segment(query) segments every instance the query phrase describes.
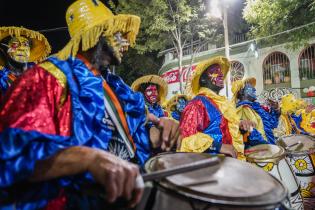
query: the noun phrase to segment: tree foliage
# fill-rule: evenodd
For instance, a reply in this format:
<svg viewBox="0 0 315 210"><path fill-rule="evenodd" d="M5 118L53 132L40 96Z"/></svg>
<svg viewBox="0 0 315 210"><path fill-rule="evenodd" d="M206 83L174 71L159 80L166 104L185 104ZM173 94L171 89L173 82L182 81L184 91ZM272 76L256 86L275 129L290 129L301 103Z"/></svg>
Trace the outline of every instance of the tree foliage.
<svg viewBox="0 0 315 210"><path fill-rule="evenodd" d="M121 77L127 84L131 85L133 81L134 81L138 78L144 75L153 74L157 74L158 70L162 64L162 58L157 58L157 53L159 52L150 52L144 54L140 54L134 49L130 49L124 57L123 60L122 64L118 66L116 66L115 71L115 73Z"/></svg>
<svg viewBox="0 0 315 210"><path fill-rule="evenodd" d="M251 24L251 28L250 32L252 36L256 38L263 37L285 31L310 23L315 21L314 0L246 0L246 5L243 11L243 16L246 21ZM296 47L307 42L311 37L315 35L315 26L314 24L307 27L297 30L291 32L280 37L287 42L292 42L294 47ZM279 41L279 37L276 37L277 41Z"/></svg>
<svg viewBox="0 0 315 210"><path fill-rule="evenodd" d="M168 48L174 48L178 59L178 64L180 75L182 74L182 69L183 49L195 40L200 40L202 42L210 41L214 42L218 40L218 38L222 38L222 36L217 36L220 28L220 20L211 20L205 16L205 8L203 0L144 0L142 1L132 0L121 1L118 8L118 13L128 13L140 16L142 20L140 33L138 37L136 49L138 53L141 53L164 50ZM181 87L183 81L181 79Z"/></svg>

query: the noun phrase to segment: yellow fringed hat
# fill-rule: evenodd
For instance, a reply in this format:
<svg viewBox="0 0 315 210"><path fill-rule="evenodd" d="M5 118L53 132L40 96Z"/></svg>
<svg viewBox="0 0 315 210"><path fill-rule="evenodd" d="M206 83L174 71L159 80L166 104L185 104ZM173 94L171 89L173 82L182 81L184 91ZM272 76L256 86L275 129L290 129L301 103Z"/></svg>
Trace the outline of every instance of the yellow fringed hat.
<svg viewBox="0 0 315 210"><path fill-rule="evenodd" d="M169 112L171 111L172 107L174 107L177 103L179 98L185 98L185 100L189 101L191 99L188 95L182 94L179 94L175 95L171 98L169 99L165 105L166 110Z"/></svg>
<svg viewBox="0 0 315 210"><path fill-rule="evenodd" d="M44 35L36 31L28 29L21 27L17 27L11 26L9 27L0 27L0 42L7 37L11 36L12 37L19 36L23 36L31 40L30 57L28 62L32 62L37 63L42 61L50 54L51 50L50 44ZM0 56L0 65L4 65L4 61L3 61Z"/></svg>
<svg viewBox="0 0 315 210"><path fill-rule="evenodd" d="M235 104L237 101L237 96L240 90L244 88L246 84L250 84L254 87L256 87L256 79L254 77L250 77L242 80L238 80L232 83L232 87L231 90L233 94L232 102L233 101Z"/></svg>
<svg viewBox="0 0 315 210"><path fill-rule="evenodd" d="M197 95L200 88L199 83L199 81L200 77L205 70L210 66L214 64L216 64L220 65L222 71L225 79L230 67L230 63L227 58L226 58L222 56L216 56L218 57L211 58L203 62L199 63L196 67L196 68L191 77L190 85L187 88L189 89L186 91L190 96L190 94L195 95Z"/></svg>
<svg viewBox="0 0 315 210"><path fill-rule="evenodd" d="M164 79L157 75L147 75L142 77L141 77L136 80L132 83L131 88L135 91L139 91L139 89L142 83L143 84L150 83L155 84L159 86L159 94L161 105L164 102L168 91L168 87L167 84Z"/></svg>
<svg viewBox="0 0 315 210"><path fill-rule="evenodd" d="M66 14L66 20L71 39L69 42L62 50L58 52L57 57L63 60L67 59L70 56L76 56L80 46L83 51L85 51L95 46L99 40L100 36L110 37L119 32L128 40L131 46L135 45L136 36L137 36L141 22L139 17L134 15L126 15L124 14L114 15L109 8L106 7L101 1L97 0L78 0L68 7Z"/></svg>
<svg viewBox="0 0 315 210"><path fill-rule="evenodd" d="M295 113L293 112L297 111L298 105L298 103L294 95L292 94L287 94L283 96L282 96L280 104L281 112L285 114L288 113Z"/></svg>

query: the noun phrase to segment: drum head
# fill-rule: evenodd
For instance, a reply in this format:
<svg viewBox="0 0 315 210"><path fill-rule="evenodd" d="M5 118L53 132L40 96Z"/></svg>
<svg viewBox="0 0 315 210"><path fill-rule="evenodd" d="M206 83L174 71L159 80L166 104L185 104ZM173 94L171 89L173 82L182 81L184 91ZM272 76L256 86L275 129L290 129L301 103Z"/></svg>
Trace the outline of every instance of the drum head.
<svg viewBox="0 0 315 210"><path fill-rule="evenodd" d="M307 154L310 150L311 149L315 149L315 138L307 135L295 134L294 135L282 136L277 142L278 145L285 148L286 151L293 154L299 154L297 153Z"/></svg>
<svg viewBox="0 0 315 210"><path fill-rule="evenodd" d="M281 159L285 156L285 152L284 149L278 146L269 144L261 144L263 145L259 145L251 147L247 150L248 152L247 156L246 154L247 159L256 160L264 160L277 159Z"/></svg>
<svg viewBox="0 0 315 210"><path fill-rule="evenodd" d="M221 157L221 163L217 166L202 169L195 171L177 175L171 176L163 180L159 183L162 187L176 192L187 197L216 204L236 206L263 206L279 204L287 195L287 189L278 181L263 170L248 163L227 157ZM151 159L146 163L145 167L148 173L154 171L173 167L184 163L188 163L211 157L209 154L185 153L173 153L171 154L162 154Z"/></svg>

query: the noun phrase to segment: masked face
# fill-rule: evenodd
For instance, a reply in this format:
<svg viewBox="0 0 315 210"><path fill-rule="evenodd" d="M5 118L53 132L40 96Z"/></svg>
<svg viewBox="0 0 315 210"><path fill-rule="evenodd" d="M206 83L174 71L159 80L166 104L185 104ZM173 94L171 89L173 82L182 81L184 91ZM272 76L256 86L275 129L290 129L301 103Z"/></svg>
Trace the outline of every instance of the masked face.
<svg viewBox="0 0 315 210"><path fill-rule="evenodd" d="M130 44L129 44L128 40L123 37L121 33L117 33L112 37L107 37L107 40L109 45L112 49L112 55L111 55L114 60L114 63L120 64L122 60L123 54L123 53L127 51Z"/></svg>
<svg viewBox="0 0 315 210"><path fill-rule="evenodd" d="M7 52L10 57L15 61L21 63L26 63L29 61L30 53L30 49L29 40L24 37L14 37L9 41L8 46L8 50Z"/></svg>
<svg viewBox="0 0 315 210"><path fill-rule="evenodd" d="M150 104L154 104L157 103L158 99L158 89L156 85L150 85L145 89L144 94L147 100Z"/></svg>
<svg viewBox="0 0 315 210"><path fill-rule="evenodd" d="M250 84L246 84L244 88L244 95L245 99L248 99L250 101L255 101L257 98L256 93L256 89Z"/></svg>
<svg viewBox="0 0 315 210"><path fill-rule="evenodd" d="M179 98L177 103L176 106L177 111L182 112L184 109L187 103L187 101L183 98Z"/></svg>
<svg viewBox="0 0 315 210"><path fill-rule="evenodd" d="M209 80L211 81L212 85L219 87L219 88L223 88L224 86L224 76L222 71L219 65L217 64L213 64L215 65L211 65L206 71L206 75L207 74Z"/></svg>

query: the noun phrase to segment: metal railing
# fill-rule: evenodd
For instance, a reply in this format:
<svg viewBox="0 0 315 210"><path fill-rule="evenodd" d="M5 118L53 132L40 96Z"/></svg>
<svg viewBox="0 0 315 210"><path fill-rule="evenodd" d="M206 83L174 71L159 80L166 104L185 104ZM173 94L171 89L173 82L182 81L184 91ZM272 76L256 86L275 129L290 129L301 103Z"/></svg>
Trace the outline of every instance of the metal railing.
<svg viewBox="0 0 315 210"><path fill-rule="evenodd" d="M290 76L290 63L289 59L284 53L278 52L273 52L266 58L263 64L263 73L264 85L278 84L283 83L289 83L291 79Z"/></svg>
<svg viewBox="0 0 315 210"><path fill-rule="evenodd" d="M303 50L299 58L299 71L300 79L303 80L315 79L315 45L312 45Z"/></svg>

